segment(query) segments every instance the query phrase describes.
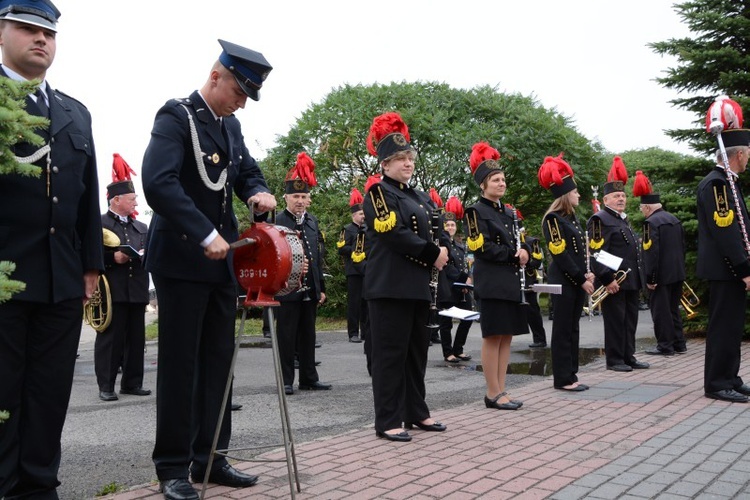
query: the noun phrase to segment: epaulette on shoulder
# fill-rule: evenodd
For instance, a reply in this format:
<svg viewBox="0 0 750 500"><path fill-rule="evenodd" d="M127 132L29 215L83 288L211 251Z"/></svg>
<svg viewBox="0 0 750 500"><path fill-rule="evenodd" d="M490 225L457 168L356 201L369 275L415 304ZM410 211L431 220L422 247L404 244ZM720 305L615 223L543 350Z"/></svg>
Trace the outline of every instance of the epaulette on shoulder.
<svg viewBox="0 0 750 500"><path fill-rule="evenodd" d="M472 251L475 251L483 246L484 242L483 236L478 227L478 213L476 207L468 207L465 212L467 237L467 248Z"/></svg>
<svg viewBox="0 0 750 500"><path fill-rule="evenodd" d="M84 103L77 99L57 89L53 89L53 93L55 97L64 96L65 98L70 100L76 103L86 109L88 109Z"/></svg>
<svg viewBox="0 0 750 500"><path fill-rule="evenodd" d="M597 250L601 248L604 244L604 240L602 230L602 222L600 217L596 214L591 217L592 235L589 243L589 247L593 250Z"/></svg>
<svg viewBox="0 0 750 500"><path fill-rule="evenodd" d="M373 225L374 230L381 233L390 231L396 226L396 216L395 212L391 211L387 205L382 187L379 182L370 187L367 194L370 196L375 214L375 217Z"/></svg>
<svg viewBox="0 0 750 500"><path fill-rule="evenodd" d="M734 216L734 210L730 208L727 190L727 182L721 179L712 179L710 183L711 189L714 196L715 206L713 217L714 222L717 226L722 228L730 226L733 222Z"/></svg>
<svg viewBox="0 0 750 500"><path fill-rule="evenodd" d="M562 236L559 226L558 217L554 214L550 214L545 219L550 236L550 240L548 243L548 248L553 255L558 255L565 251L566 247L566 241Z"/></svg>

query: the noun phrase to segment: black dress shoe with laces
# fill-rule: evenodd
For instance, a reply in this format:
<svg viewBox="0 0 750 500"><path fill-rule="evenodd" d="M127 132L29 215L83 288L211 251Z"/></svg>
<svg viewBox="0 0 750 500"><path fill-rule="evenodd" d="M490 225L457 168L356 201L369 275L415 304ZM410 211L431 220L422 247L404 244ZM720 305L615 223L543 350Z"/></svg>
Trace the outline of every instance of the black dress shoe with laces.
<svg viewBox="0 0 750 500"><path fill-rule="evenodd" d="M318 381L309 384L299 384L299 390L329 390L332 388L331 384L325 384Z"/></svg>
<svg viewBox="0 0 750 500"><path fill-rule="evenodd" d="M391 441L402 442L407 442L411 441L412 437L408 433L404 431L394 434L390 434L386 432L376 431L376 437L383 438Z"/></svg>
<svg viewBox="0 0 750 500"><path fill-rule="evenodd" d="M410 430L415 426L422 430L426 431L437 432L442 432L446 430L447 426L437 421L433 422L435 423L429 424L425 424L421 422L405 423L405 429Z"/></svg>
<svg viewBox="0 0 750 500"><path fill-rule="evenodd" d="M150 395L152 391L147 389L143 389L142 387L138 387L134 388L120 388L120 394L124 394L140 396L146 396Z"/></svg>
<svg viewBox="0 0 750 500"><path fill-rule="evenodd" d="M225 486L237 488L244 488L255 485L258 480L258 476L243 473L233 468L230 464L226 464L221 468L210 473L208 478L208 482ZM195 473L191 473L192 480L197 483L202 483L204 478L204 474Z"/></svg>
<svg viewBox="0 0 750 500"><path fill-rule="evenodd" d="M645 362L633 361L635 362L629 363L630 367L634 369L648 369L650 366L650 364Z"/></svg>
<svg viewBox="0 0 750 500"><path fill-rule="evenodd" d="M634 368L629 365L625 364L618 364L614 365L608 365L606 370L610 370L618 372L629 372L633 370L633 369Z"/></svg>
<svg viewBox="0 0 750 500"><path fill-rule="evenodd" d="M199 498L198 492L194 488L187 479L171 479L160 482L160 490L163 494L166 500L198 500Z"/></svg>
<svg viewBox="0 0 750 500"><path fill-rule="evenodd" d="M665 351L658 348L652 348L654 349L649 349L644 351L645 354L652 355L671 356L675 355L673 351Z"/></svg>
<svg viewBox="0 0 750 500"><path fill-rule="evenodd" d="M748 396L745 395L732 389L726 389L722 390L713 392L706 392L705 395L708 398L731 402L748 403Z"/></svg>
<svg viewBox="0 0 750 500"><path fill-rule="evenodd" d="M744 384L742 385L734 388L734 391L746 396L750 396L750 385Z"/></svg>
<svg viewBox="0 0 750 500"><path fill-rule="evenodd" d="M109 402L118 400L118 396L112 391L101 391L100 390L99 395L100 400Z"/></svg>

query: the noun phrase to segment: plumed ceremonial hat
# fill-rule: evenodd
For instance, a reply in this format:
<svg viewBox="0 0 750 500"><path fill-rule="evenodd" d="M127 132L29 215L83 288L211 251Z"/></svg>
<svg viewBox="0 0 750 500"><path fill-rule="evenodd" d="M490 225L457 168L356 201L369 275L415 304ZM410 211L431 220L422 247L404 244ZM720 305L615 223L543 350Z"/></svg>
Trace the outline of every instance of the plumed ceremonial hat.
<svg viewBox="0 0 750 500"><path fill-rule="evenodd" d="M219 42L223 50L219 57L220 63L230 71L245 94L255 101L260 100L259 91L268 75L273 68L261 53L254 51L232 43L219 39Z"/></svg>
<svg viewBox="0 0 750 500"><path fill-rule="evenodd" d="M473 145L470 157L470 167L476 183L480 185L491 173L504 171L498 161L500 158L500 153L486 142L480 142Z"/></svg>
<svg viewBox="0 0 750 500"><path fill-rule="evenodd" d="M351 190L349 203L351 212L352 214L363 210L363 203L364 199L362 194L356 187Z"/></svg>
<svg viewBox="0 0 750 500"><path fill-rule="evenodd" d="M655 204L660 203L660 197L658 193L654 193L652 184L646 175L642 171L638 170L635 177L633 187L633 195L641 198L641 204Z"/></svg>
<svg viewBox="0 0 750 500"><path fill-rule="evenodd" d="M443 202L439 194L435 188L431 186L429 194L430 198L438 209L442 209L443 207Z"/></svg>
<svg viewBox="0 0 750 500"><path fill-rule="evenodd" d="M3 19L38 26L55 32L57 31L56 24L61 15L59 11L51 1L47 0L0 0L0 19Z"/></svg>
<svg viewBox="0 0 750 500"><path fill-rule="evenodd" d="M615 192L624 192L628 177L627 170L620 156L614 156L612 165L608 174L607 181L604 185L603 190L603 194L606 195Z"/></svg>
<svg viewBox="0 0 750 500"><path fill-rule="evenodd" d="M317 186L317 182L314 174L315 164L311 157L306 152L302 152L297 155L295 166L290 169L285 179L285 194L302 193L309 193L311 187Z"/></svg>
<svg viewBox="0 0 750 500"><path fill-rule="evenodd" d="M377 173L370 176L369 176L365 183L364 187L365 195L373 185L379 183L382 179L381 173Z"/></svg>
<svg viewBox="0 0 750 500"><path fill-rule="evenodd" d="M383 162L391 157L395 154L404 151L411 151L410 139L408 127L400 115L396 112L388 112L374 117L366 142L367 147L370 154L377 157L379 162Z"/></svg>
<svg viewBox="0 0 750 500"><path fill-rule="evenodd" d="M445 202L445 210L444 219L449 220L458 221L463 219L464 213L464 208L460 200L456 196L452 196Z"/></svg>
<svg viewBox="0 0 750 500"><path fill-rule="evenodd" d="M563 152L556 157L547 156L538 171L538 180L541 187L550 191L556 199L574 190L577 186L574 180L574 172L568 163L563 158Z"/></svg>
<svg viewBox="0 0 750 500"><path fill-rule="evenodd" d="M111 183L107 187L107 198L108 200L120 195L126 194L135 193L134 183L130 180L125 180Z"/></svg>
<svg viewBox="0 0 750 500"><path fill-rule="evenodd" d="M717 142L720 133L724 147L746 146L750 146L750 130L743 128L743 114L742 109L738 103L725 95L716 98L708 110L705 122L707 132L717 135Z"/></svg>
<svg viewBox="0 0 750 500"><path fill-rule="evenodd" d="M107 187L107 201L117 196L136 192L132 181L131 180L131 175L137 175L135 172L118 153L113 153L112 176L112 182Z"/></svg>

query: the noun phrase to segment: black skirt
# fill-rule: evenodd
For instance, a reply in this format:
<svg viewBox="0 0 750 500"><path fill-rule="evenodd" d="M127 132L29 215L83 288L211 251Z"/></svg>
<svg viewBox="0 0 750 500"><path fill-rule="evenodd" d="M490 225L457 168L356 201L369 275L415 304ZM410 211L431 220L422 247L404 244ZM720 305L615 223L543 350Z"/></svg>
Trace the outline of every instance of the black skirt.
<svg viewBox="0 0 750 500"><path fill-rule="evenodd" d="M517 302L495 299L482 299L477 302L480 308L480 322L482 338L498 335L519 335L529 333L526 310L529 306L524 306Z"/></svg>

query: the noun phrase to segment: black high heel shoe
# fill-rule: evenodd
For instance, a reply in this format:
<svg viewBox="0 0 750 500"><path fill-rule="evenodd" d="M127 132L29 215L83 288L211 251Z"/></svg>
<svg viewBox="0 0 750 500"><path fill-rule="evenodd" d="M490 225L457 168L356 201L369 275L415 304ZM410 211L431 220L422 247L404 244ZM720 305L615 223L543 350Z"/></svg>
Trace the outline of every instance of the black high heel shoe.
<svg viewBox="0 0 750 500"><path fill-rule="evenodd" d="M391 441L402 442L408 442L412 440L412 437L408 433L404 431L394 434L389 434L385 432L376 431L376 437L383 438Z"/></svg>
<svg viewBox="0 0 750 500"><path fill-rule="evenodd" d="M405 423L404 427L408 430L411 430L415 426L424 431L441 432L445 431L447 428L447 426L437 421L432 424L425 424L421 422Z"/></svg>
<svg viewBox="0 0 750 500"><path fill-rule="evenodd" d="M503 396L507 393L503 392L498 394L495 398L491 399L486 396L484 397L484 401L487 408L492 408L502 410L517 410L521 407L523 403L519 402L510 401L505 403L500 404L496 402Z"/></svg>

